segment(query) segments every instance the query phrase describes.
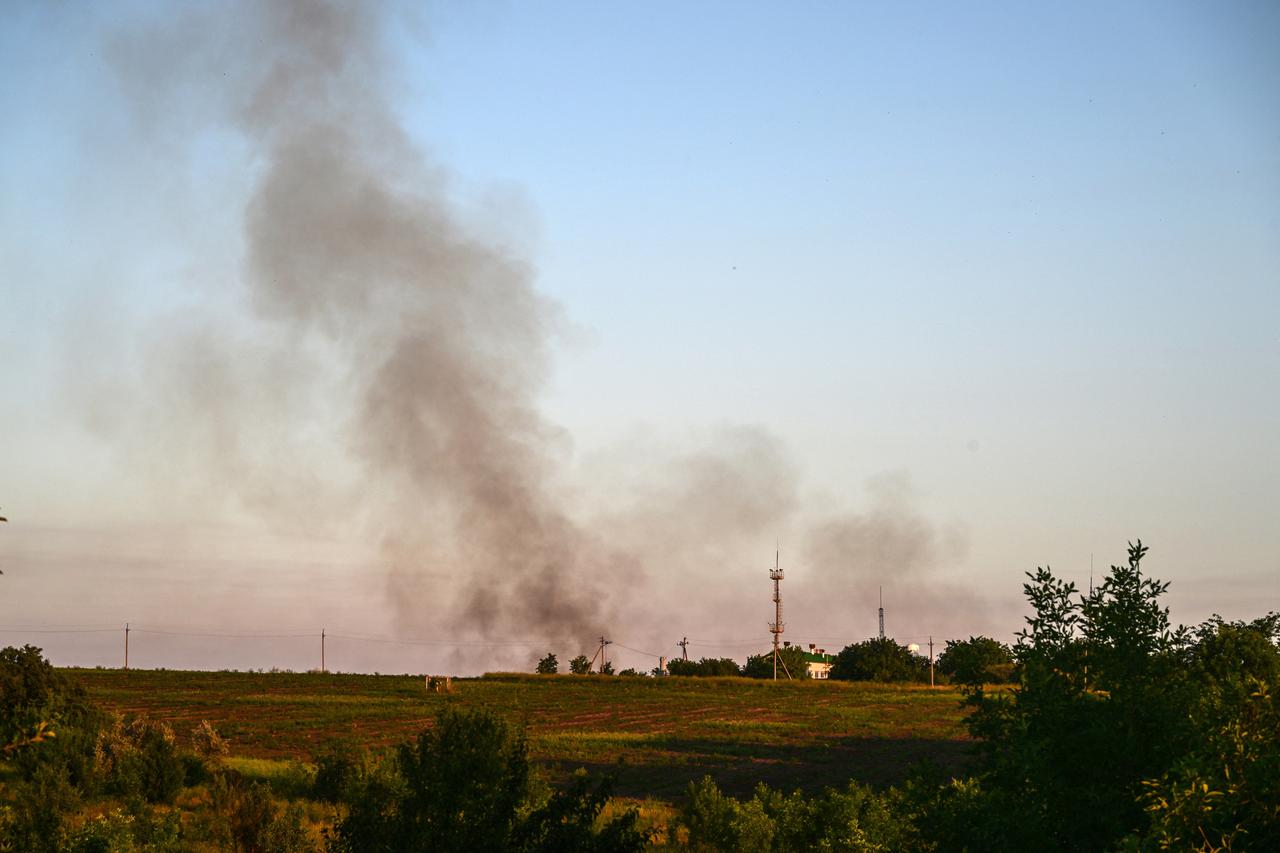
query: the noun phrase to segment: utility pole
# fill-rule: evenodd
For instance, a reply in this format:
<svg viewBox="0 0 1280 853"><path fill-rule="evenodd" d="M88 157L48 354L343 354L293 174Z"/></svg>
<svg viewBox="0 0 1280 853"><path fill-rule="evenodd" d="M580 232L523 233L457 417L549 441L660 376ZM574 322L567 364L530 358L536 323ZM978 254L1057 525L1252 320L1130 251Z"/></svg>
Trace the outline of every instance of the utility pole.
<svg viewBox="0 0 1280 853"><path fill-rule="evenodd" d="M322 659L321 674L326 673L325 658L325 639L326 635L324 627L322 628L321 641L321 655Z"/></svg>
<svg viewBox="0 0 1280 853"><path fill-rule="evenodd" d="M124 657L124 669L127 671L129 667L128 661L129 645L129 639L130 627L128 621L125 628Z"/></svg>
<svg viewBox="0 0 1280 853"><path fill-rule="evenodd" d="M682 648L682 656L684 661L688 661L687 648L689 642L686 636L680 641L675 644Z"/></svg>
<svg viewBox="0 0 1280 853"><path fill-rule="evenodd" d="M932 637L930 634L929 641L929 650L930 672L930 685L931 687L935 686L934 677L934 666L933 643Z"/></svg>
<svg viewBox="0 0 1280 853"><path fill-rule="evenodd" d="M606 647L613 642L608 640L602 635L600 638L600 673L604 675L604 671L607 655Z"/></svg>

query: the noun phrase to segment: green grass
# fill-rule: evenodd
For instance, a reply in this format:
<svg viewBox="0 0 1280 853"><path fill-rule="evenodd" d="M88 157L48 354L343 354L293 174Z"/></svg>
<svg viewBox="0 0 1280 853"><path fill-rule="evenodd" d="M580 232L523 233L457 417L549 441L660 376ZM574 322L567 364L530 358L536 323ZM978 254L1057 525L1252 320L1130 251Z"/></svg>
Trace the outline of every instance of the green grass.
<svg viewBox="0 0 1280 853"><path fill-rule="evenodd" d="M232 755L223 760L225 766L239 773L247 782L261 782L267 785L277 797L292 799L309 797L314 777L314 768L295 759L277 759L255 758Z"/></svg>
<svg viewBox="0 0 1280 853"><path fill-rule="evenodd" d="M924 759L957 771L968 747L959 692L947 688L820 682L779 683L735 678L718 679L503 675L455 680L452 695L428 694L417 677L315 674L91 670L69 670L94 701L123 712L140 712L171 723L181 738L206 718L229 740L235 760L266 759L243 773L268 780L268 768L312 761L331 741L374 750L404 741L426 727L442 707L489 708L526 727L532 757L557 777L579 767L615 773L618 795L670 801L681 796L689 781L710 773L729 792L745 793L762 781L776 787L813 790L855 779L880 786L902 780L911 765ZM289 788L277 779L272 787Z"/></svg>

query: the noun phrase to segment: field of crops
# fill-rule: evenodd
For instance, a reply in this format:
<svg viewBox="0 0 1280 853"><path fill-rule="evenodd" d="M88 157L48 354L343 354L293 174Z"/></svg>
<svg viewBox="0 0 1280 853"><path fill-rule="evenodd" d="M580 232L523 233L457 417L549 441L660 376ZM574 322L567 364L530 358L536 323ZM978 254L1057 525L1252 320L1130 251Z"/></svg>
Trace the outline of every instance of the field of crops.
<svg viewBox="0 0 1280 853"><path fill-rule="evenodd" d="M425 727L444 704L495 709L526 727L533 757L557 775L578 767L616 772L618 795L670 800L681 795L690 781L709 773L726 790L744 794L761 781L776 787L813 790L855 779L880 786L899 781L912 764L926 759L949 769L959 767L967 750L959 693L947 688L819 682L777 683L744 679L649 678L498 675L454 681L451 695L428 694L420 678L404 676L164 671L72 670L67 672L102 706L168 721L182 734L206 718L230 741L233 755L251 759L310 761L332 741L373 748L401 742Z"/></svg>

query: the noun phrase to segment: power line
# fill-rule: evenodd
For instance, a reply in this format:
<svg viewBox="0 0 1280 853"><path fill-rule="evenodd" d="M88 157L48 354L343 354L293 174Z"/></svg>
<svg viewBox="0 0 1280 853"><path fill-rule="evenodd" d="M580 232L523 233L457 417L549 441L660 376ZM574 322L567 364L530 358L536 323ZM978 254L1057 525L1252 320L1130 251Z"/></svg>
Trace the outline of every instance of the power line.
<svg viewBox="0 0 1280 853"><path fill-rule="evenodd" d="M630 647L622 644L616 641L611 641L613 645L618 645L620 648L644 655L660 659L662 656L657 654Z"/></svg>
<svg viewBox="0 0 1280 853"><path fill-rule="evenodd" d="M66 634L89 633L116 633L120 628L16 628L0 627L0 633L45 634Z"/></svg>
<svg viewBox="0 0 1280 853"><path fill-rule="evenodd" d="M488 641L438 640L352 635L328 633L329 638L343 639L362 642L403 645L447 647L475 647L479 648L498 647L528 647L533 648L548 645L548 640L510 640ZM318 635L312 634L307 636L313 637Z"/></svg>
<svg viewBox="0 0 1280 853"><path fill-rule="evenodd" d="M724 641L711 641L688 639L688 644L693 646L716 647L744 646L757 644L771 641L771 637L761 637L746 640Z"/></svg>
<svg viewBox="0 0 1280 853"><path fill-rule="evenodd" d="M160 635L205 638L244 639L284 639L313 638L318 635L314 632L302 634L272 634L238 633L189 632L131 627L131 632Z"/></svg>

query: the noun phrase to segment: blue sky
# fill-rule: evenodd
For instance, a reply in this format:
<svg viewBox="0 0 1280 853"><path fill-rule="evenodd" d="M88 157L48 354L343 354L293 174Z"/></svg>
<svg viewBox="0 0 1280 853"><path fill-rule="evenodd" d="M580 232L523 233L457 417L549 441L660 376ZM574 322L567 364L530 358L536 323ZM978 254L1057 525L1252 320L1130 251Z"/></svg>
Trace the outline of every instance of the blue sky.
<svg viewBox="0 0 1280 853"><path fill-rule="evenodd" d="M1089 563L1120 560L1125 540L1142 535L1172 590L1175 618L1252 617L1280 596L1280 226L1280 12L1273 3L985 4L510 4L439 4L411 20L396 15L385 39L399 69L389 96L409 136L445 174L458 215L533 264L537 290L559 303L554 364L541 408L570 437L564 477L605 500L615 459L644 465L644 447L697 445L727 426L748 424L775 436L799 471L803 494L822 505L865 512L875 478L891 471L910 480L914 512L964 531L965 547L936 570L951 582L982 590L990 605L967 633L1015 630L1021 572L1048 562L1079 579ZM158 522L182 529L190 512L156 513L156 474L141 487L84 417L80 387L111 376L159 316L224 312L236 328L245 198L261 165L250 148L196 97L156 102L155 115L129 118L108 48L115 33L165 27L168 6L20 5L0 35L0 369L0 503L13 521L0 543L5 576L42 575L46 620L81 623L90 603L57 600L59 565L47 543ZM0 625L21 622L15 599L5 596ZM372 592L360 619L376 624L382 604ZM123 603L107 622L130 618ZM344 548L368 544L351 532Z"/></svg>

